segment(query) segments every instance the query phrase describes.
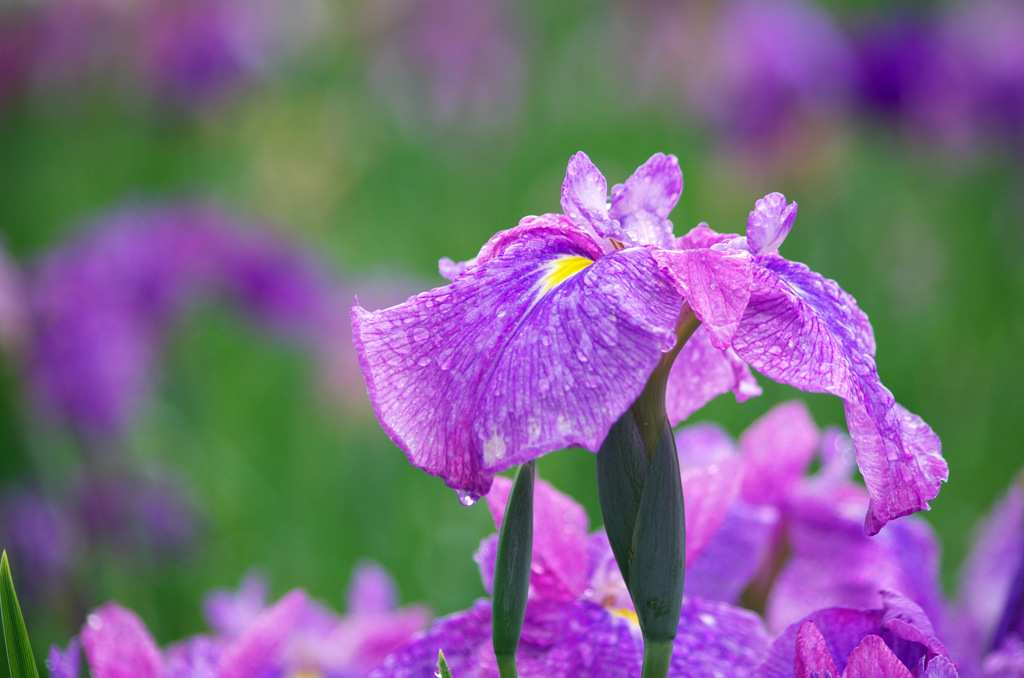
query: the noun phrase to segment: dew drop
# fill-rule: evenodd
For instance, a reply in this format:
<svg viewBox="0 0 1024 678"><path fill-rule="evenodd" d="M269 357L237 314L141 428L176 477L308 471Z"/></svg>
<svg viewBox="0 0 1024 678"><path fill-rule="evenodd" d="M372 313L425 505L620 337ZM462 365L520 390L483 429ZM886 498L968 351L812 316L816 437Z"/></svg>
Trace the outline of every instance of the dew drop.
<svg viewBox="0 0 1024 678"><path fill-rule="evenodd" d="M466 490L457 490L458 501L464 506L472 506L479 500L479 494Z"/></svg>
<svg viewBox="0 0 1024 678"><path fill-rule="evenodd" d="M448 348L443 351L438 358L438 366L440 370L445 371L449 370L452 364L454 357L454 349Z"/></svg>
<svg viewBox="0 0 1024 678"><path fill-rule="evenodd" d="M581 362L584 363L588 362L589 358L582 350L577 349L576 354L577 359Z"/></svg>
<svg viewBox="0 0 1024 678"><path fill-rule="evenodd" d="M418 342L422 342L427 340L430 335L429 331L424 328L420 327L413 330L413 339Z"/></svg>
<svg viewBox="0 0 1024 678"><path fill-rule="evenodd" d="M417 362L420 367L426 367L431 362L431 358L427 356L421 356Z"/></svg>
<svg viewBox="0 0 1024 678"><path fill-rule="evenodd" d="M87 618L87 624L92 628L98 630L103 627L103 621L98 615L94 614L90 614Z"/></svg>

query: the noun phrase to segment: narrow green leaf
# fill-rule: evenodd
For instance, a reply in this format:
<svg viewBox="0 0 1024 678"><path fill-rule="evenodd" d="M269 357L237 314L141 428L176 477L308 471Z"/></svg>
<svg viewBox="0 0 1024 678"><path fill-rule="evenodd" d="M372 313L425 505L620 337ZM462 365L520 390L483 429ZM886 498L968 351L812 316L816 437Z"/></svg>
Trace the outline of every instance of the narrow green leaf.
<svg viewBox="0 0 1024 678"><path fill-rule="evenodd" d="M682 486L674 433L666 420L651 461L647 484L638 510L632 544L633 559L627 581L646 643L652 641L671 641L676 635L680 616L685 570L685 525Z"/></svg>
<svg viewBox="0 0 1024 678"><path fill-rule="evenodd" d="M439 650L437 666L437 674L439 678L452 678L452 675L444 657L443 651Z"/></svg>
<svg viewBox="0 0 1024 678"><path fill-rule="evenodd" d="M492 634L494 651L500 667L503 662L514 667L514 656L517 649L524 620L532 554L533 528L533 505L535 470L535 462L519 465L507 502L499 534L493 590Z"/></svg>
<svg viewBox="0 0 1024 678"><path fill-rule="evenodd" d="M12 678L38 678L38 673L22 614L17 599L6 552L4 550L0 562L0 608L9 664Z"/></svg>

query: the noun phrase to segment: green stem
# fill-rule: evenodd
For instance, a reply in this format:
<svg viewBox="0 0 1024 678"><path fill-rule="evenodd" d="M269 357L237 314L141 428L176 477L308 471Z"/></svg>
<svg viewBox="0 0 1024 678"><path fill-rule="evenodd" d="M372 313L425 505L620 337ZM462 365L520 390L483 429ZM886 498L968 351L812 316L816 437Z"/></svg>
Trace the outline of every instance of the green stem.
<svg viewBox="0 0 1024 678"><path fill-rule="evenodd" d="M655 641L647 640L644 644L643 661L641 678L666 678L669 671L673 648L673 641Z"/></svg>
<svg viewBox="0 0 1024 678"><path fill-rule="evenodd" d="M496 655L500 678L518 678L517 665L514 655Z"/></svg>

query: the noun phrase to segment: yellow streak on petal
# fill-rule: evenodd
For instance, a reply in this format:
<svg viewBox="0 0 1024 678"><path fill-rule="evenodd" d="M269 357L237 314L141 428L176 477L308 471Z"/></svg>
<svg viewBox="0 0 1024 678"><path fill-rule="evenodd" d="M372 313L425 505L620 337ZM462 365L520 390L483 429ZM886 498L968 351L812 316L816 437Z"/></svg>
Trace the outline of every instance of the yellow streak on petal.
<svg viewBox="0 0 1024 678"><path fill-rule="evenodd" d="M634 611L624 608L611 608L609 611L614 615L622 617L629 620L634 624L639 625L638 615Z"/></svg>
<svg viewBox="0 0 1024 678"><path fill-rule="evenodd" d="M289 674L289 678L322 678L322 674L318 671L311 670L305 669L300 669Z"/></svg>
<svg viewBox="0 0 1024 678"><path fill-rule="evenodd" d="M594 262L584 257L571 255L567 255L558 258L548 264L549 271L541 280L541 294L546 293L572 276L583 270Z"/></svg>

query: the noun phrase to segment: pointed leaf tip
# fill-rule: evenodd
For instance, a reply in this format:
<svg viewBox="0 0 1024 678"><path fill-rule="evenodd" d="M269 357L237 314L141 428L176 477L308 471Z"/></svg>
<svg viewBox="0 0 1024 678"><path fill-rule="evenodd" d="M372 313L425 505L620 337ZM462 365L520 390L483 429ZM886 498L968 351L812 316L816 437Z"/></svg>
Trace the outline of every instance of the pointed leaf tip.
<svg viewBox="0 0 1024 678"><path fill-rule="evenodd" d="M0 557L0 611L10 670L12 678L35 678L39 676L16 594L11 574L6 549Z"/></svg>
<svg viewBox="0 0 1024 678"><path fill-rule="evenodd" d="M439 649L437 668L437 676L440 678L452 678L452 675L444 657L443 651Z"/></svg>

